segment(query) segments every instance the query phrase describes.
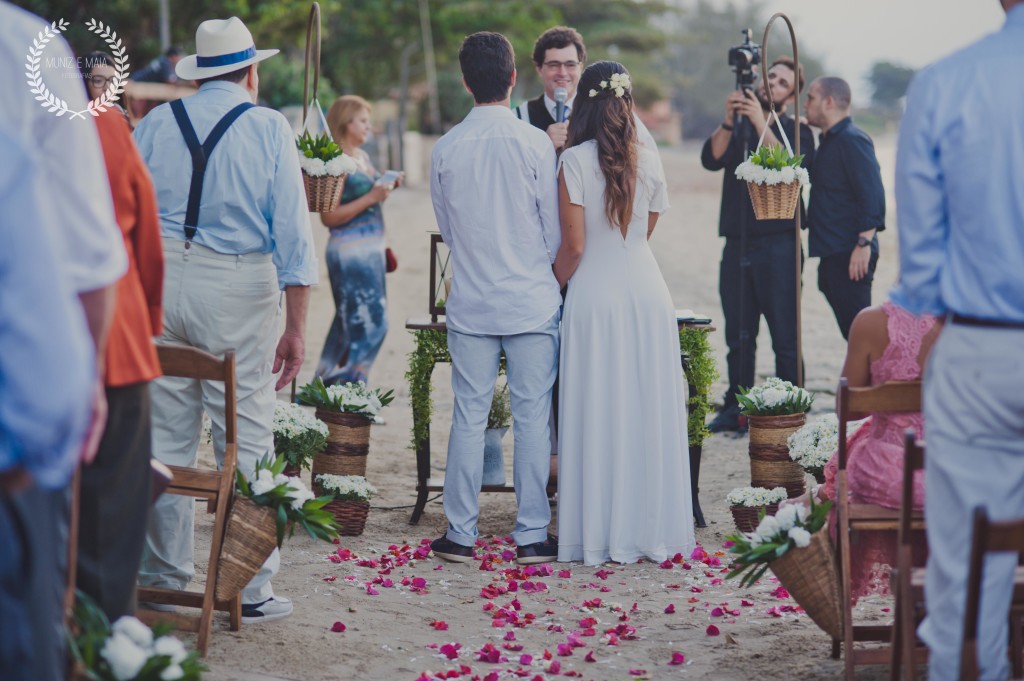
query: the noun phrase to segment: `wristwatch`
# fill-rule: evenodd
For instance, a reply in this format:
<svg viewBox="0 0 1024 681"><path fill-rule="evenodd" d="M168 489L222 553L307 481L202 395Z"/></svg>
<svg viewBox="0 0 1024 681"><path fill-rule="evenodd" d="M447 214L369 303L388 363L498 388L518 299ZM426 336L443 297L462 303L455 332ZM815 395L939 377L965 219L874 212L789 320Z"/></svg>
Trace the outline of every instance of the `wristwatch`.
<svg viewBox="0 0 1024 681"><path fill-rule="evenodd" d="M857 242L857 247L861 247L870 246L872 240L863 236L859 236Z"/></svg>

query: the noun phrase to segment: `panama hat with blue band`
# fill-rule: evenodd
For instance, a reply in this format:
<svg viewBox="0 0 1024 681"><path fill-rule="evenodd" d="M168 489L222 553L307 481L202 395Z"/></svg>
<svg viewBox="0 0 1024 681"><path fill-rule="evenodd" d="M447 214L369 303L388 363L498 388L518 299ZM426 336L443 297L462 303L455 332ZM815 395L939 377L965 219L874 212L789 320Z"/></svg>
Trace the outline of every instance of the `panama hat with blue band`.
<svg viewBox="0 0 1024 681"><path fill-rule="evenodd" d="M257 50L250 32L243 22L236 16L225 20L215 19L202 22L196 30L196 46L197 54L187 56L179 60L175 68L176 75L183 80L199 80L225 74L264 60L278 53L278 49Z"/></svg>

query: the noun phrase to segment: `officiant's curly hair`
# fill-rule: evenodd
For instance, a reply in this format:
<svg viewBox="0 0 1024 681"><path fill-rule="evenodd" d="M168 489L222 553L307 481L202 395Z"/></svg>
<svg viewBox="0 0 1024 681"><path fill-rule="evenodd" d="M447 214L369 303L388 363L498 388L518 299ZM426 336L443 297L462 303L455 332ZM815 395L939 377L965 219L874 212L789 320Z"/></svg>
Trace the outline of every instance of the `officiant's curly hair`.
<svg viewBox="0 0 1024 681"><path fill-rule="evenodd" d="M580 79L568 130L567 148L594 139L597 145L599 166L606 181L605 196L605 210L611 224L620 228L630 224L637 173L637 129L634 116L632 93L627 87L620 97L616 91L601 84L609 82L613 74L629 74L623 65L613 61L598 61L587 67Z"/></svg>

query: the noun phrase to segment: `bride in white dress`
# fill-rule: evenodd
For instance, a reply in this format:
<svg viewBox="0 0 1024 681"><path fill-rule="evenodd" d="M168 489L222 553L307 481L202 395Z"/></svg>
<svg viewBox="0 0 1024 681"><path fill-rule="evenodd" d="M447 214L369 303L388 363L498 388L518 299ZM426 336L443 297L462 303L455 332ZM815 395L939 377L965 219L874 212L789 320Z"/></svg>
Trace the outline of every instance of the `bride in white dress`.
<svg viewBox="0 0 1024 681"><path fill-rule="evenodd" d="M648 241L661 213L668 208L664 175L657 154L638 145L628 73L620 63L603 61L588 66L580 80L566 147L559 161L559 195L562 242L554 264L556 279L568 287L561 327L558 500L559 560L597 565L609 560L627 564L643 558L659 562L681 551L686 556L695 544L691 504L686 420L687 388L682 371L675 308Z"/></svg>

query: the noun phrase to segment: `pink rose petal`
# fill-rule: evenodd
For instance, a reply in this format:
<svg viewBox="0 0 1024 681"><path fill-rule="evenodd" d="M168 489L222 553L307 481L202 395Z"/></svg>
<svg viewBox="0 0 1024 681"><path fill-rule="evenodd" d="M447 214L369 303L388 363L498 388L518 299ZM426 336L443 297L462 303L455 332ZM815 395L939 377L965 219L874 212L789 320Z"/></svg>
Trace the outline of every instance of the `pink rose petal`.
<svg viewBox="0 0 1024 681"><path fill-rule="evenodd" d="M667 663L670 665L680 665L685 663L685 655L680 652L672 652L671 660Z"/></svg>
<svg viewBox="0 0 1024 681"><path fill-rule="evenodd" d="M665 607L664 612L666 614L674 614L675 612L675 605L670 603L669 605Z"/></svg>
<svg viewBox="0 0 1024 681"><path fill-rule="evenodd" d="M720 635L720 631L718 627L712 624L707 626L706 633L707 636L716 636Z"/></svg>
<svg viewBox="0 0 1024 681"><path fill-rule="evenodd" d="M341 633L346 631L346 625L339 621L337 621L332 624L331 630L332 632Z"/></svg>

